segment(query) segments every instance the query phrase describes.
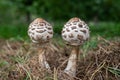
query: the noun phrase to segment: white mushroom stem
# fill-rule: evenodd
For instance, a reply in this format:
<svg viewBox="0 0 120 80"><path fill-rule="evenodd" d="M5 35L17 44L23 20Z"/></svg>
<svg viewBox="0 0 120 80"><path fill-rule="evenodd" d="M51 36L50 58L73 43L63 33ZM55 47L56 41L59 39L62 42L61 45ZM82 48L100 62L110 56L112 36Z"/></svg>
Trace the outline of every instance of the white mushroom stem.
<svg viewBox="0 0 120 80"><path fill-rule="evenodd" d="M70 57L69 57L67 66L64 71L66 73L70 76L71 76L75 77L76 75L76 71L77 63L77 59L79 52L79 47L78 46L74 46L71 53Z"/></svg>
<svg viewBox="0 0 120 80"><path fill-rule="evenodd" d="M50 67L47 61L45 55L45 51L46 53L45 49L39 49L39 53L38 51L39 55L39 63L42 68L46 68L46 69L50 70Z"/></svg>

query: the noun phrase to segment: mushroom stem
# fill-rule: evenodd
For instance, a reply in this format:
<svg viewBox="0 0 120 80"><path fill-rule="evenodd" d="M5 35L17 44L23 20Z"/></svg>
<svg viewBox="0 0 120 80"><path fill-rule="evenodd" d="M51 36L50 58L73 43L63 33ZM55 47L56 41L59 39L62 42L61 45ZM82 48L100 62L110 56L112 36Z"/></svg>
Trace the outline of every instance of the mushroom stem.
<svg viewBox="0 0 120 80"><path fill-rule="evenodd" d="M46 68L46 69L50 70L50 67L46 59L45 53L46 51L46 49L44 48L41 49L40 48L38 54L39 52L39 63L42 68Z"/></svg>
<svg viewBox="0 0 120 80"><path fill-rule="evenodd" d="M73 46L72 49L70 57L69 57L67 66L64 71L66 73L71 76L75 77L76 75L76 71L77 61L77 57L79 53L79 46Z"/></svg>

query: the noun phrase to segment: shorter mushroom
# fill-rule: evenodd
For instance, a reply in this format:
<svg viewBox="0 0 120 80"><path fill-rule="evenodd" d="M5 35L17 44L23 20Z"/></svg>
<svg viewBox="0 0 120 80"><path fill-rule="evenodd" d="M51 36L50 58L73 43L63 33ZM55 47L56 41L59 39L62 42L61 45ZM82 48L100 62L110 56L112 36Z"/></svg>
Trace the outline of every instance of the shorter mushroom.
<svg viewBox="0 0 120 80"><path fill-rule="evenodd" d="M79 52L79 46L81 46L87 39L88 41L89 35L90 37L89 32L89 28L85 22L76 17L71 19L64 25L62 32L62 37L67 43L68 44L72 47L72 49L70 57L69 57L67 66L64 71L66 73L71 76L75 77L76 76L76 72L77 68L76 70L77 63L77 60Z"/></svg>
<svg viewBox="0 0 120 80"><path fill-rule="evenodd" d="M50 67L48 63L45 55L46 51L46 50L50 44L50 40L53 36L53 30L52 25L48 23L48 22L41 18L38 18L36 19L29 25L28 34L31 39L33 42L34 43L38 44L39 46L39 52L38 50L39 56L39 62L41 66L41 67L45 68L50 69Z"/></svg>

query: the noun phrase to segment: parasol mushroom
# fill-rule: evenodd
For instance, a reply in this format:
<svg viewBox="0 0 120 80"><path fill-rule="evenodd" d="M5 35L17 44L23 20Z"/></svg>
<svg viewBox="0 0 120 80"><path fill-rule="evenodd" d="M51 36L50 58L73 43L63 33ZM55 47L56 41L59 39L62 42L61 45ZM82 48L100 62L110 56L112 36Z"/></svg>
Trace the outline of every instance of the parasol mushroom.
<svg viewBox="0 0 120 80"><path fill-rule="evenodd" d="M29 25L28 34L32 41L34 43L38 44L40 46L39 49L38 54L39 52L39 62L41 67L45 68L50 69L50 67L48 63L45 55L47 47L51 44L49 44L50 42L50 40L53 36L53 30L52 25L48 23L48 22L41 18L38 18L36 19Z"/></svg>
<svg viewBox="0 0 120 80"><path fill-rule="evenodd" d="M76 75L76 69L77 63L77 59L79 52L79 46L81 46L87 39L88 41L89 35L90 37L89 32L89 28L85 22L76 17L75 18L71 18L64 26L62 30L62 37L67 43L67 44L71 46L72 48L71 54L68 60L68 62L66 68L65 67L64 72L71 76L75 77Z"/></svg>

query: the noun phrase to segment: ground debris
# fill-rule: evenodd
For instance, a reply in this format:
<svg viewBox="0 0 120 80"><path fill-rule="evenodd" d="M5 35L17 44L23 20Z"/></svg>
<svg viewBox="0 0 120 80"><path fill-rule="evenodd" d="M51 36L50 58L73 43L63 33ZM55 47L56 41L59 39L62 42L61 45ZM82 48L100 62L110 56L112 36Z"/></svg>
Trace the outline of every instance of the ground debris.
<svg viewBox="0 0 120 80"><path fill-rule="evenodd" d="M47 48L48 54L47 52L46 57L50 57L46 60L49 62L51 69L52 70L46 70L41 68L38 61L37 47L36 47L32 44L30 44L22 42L11 42L7 41L3 43L5 44L1 44L0 55L0 61L1 59L0 66L0 80L8 80L6 79L13 80L25 80L23 79L30 80L71 80L120 80L120 75L117 75L113 73L111 73L109 69L111 68L120 69L120 42L110 41L106 40L102 38L98 38L98 43L96 48L90 50L86 56L82 58L80 57L79 61L78 59L77 72L77 76L74 78L72 78L63 72L64 69L67 63L68 57L70 53L71 49L66 46L62 47L57 44L52 45L48 50ZM52 48L53 47L55 48Z"/></svg>

